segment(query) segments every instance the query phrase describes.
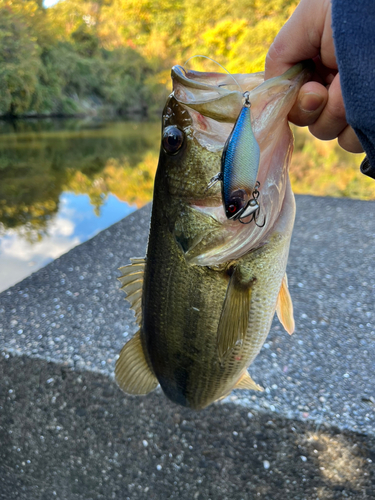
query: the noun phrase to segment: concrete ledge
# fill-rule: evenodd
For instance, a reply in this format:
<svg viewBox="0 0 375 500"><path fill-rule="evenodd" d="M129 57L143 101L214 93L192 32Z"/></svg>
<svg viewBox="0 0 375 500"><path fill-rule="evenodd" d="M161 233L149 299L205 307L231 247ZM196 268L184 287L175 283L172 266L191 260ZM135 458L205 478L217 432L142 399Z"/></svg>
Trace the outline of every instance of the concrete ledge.
<svg viewBox="0 0 375 500"><path fill-rule="evenodd" d="M288 268L289 284L295 308L296 332L291 338L284 332L276 319L266 344L250 369L253 379L268 389L261 395L242 391L198 414L172 405L158 392L144 398L127 397L118 390L112 379L116 356L127 338L136 331L133 315L118 288L117 269L133 256L143 256L146 248L150 208L146 207L101 233L0 295L0 440L0 498L86 498L224 498L374 498L375 423L374 364L375 315L374 306L375 282L375 202L298 196L297 215Z"/></svg>

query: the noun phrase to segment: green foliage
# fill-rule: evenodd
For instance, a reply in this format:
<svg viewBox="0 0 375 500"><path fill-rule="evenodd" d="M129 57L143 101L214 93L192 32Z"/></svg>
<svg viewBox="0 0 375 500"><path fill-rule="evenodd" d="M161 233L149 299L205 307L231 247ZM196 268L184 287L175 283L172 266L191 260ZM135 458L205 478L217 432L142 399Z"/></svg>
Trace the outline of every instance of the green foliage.
<svg viewBox="0 0 375 500"><path fill-rule="evenodd" d="M121 114L125 114L128 109L136 109L140 111L144 110L153 98L146 91L145 81L153 72L142 56L132 49L126 47L111 51L105 51L103 62L100 73L100 93L105 102L107 102L115 106Z"/></svg>
<svg viewBox="0 0 375 500"><path fill-rule="evenodd" d="M170 84L169 71L172 64L182 64L193 55L204 54L216 59L233 72L249 72L262 70L268 48L274 37L296 6L298 0L212 0L206 3L199 0L65 0L48 9L44 9L41 0L0 0L0 114L84 114L110 110L118 114L161 108ZM196 59L191 63L195 69L208 69L207 62Z"/></svg>
<svg viewBox="0 0 375 500"><path fill-rule="evenodd" d="M310 194L318 196L348 197L366 200L375 199L375 186L371 178L367 177L360 173L359 167L364 155L355 155L348 153L340 148L336 141L321 141L315 138L305 129L294 127L295 146L290 167L290 174L293 191L298 194Z"/></svg>
<svg viewBox="0 0 375 500"><path fill-rule="evenodd" d="M28 110L32 102L38 81L38 75L41 64L39 53L39 48L36 41L27 25L22 19L7 8L0 8L0 113L4 114L9 113L20 114Z"/></svg>
<svg viewBox="0 0 375 500"><path fill-rule="evenodd" d="M0 114L18 115L27 114L92 114L101 110L108 110L112 113L125 114L129 112L145 112L156 104L155 97L163 96L159 106L161 106L167 92L161 90L161 85L153 81L151 85L146 84L155 74L155 69L139 52L128 46L120 46L110 50L104 48L97 34L97 20L94 16L96 10L92 7L91 14L85 13L84 3L80 3L80 21L73 23L74 29L68 36L61 36L61 30L56 29L55 39L51 40L51 28L45 28L45 24L53 25L53 21L36 2L8 1L0 0ZM66 2L69 8L78 8L78 3ZM109 2L102 1L101 8L108 7ZM70 17L77 17L70 10ZM152 87L156 92L149 92Z"/></svg>

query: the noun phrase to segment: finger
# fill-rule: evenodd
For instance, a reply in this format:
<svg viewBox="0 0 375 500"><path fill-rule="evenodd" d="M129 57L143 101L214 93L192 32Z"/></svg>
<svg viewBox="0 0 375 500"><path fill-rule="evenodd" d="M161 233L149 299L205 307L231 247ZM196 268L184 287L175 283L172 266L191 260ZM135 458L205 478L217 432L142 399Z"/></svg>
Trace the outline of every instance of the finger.
<svg viewBox="0 0 375 500"><path fill-rule="evenodd" d="M291 17L279 32L270 48L266 58L265 73L265 79L282 74L294 64L307 59L311 59L321 54L321 43L323 39L326 43L329 39L329 33L332 38L330 0L302 0ZM325 50L324 54L327 61L323 61L323 64L332 63L332 58L329 58ZM333 61L335 61L334 52L333 53Z"/></svg>
<svg viewBox="0 0 375 500"><path fill-rule="evenodd" d="M316 82L309 82L301 87L297 100L290 112L288 117L290 121L299 126L306 126L314 124L318 119L328 100L328 91L324 86Z"/></svg>
<svg viewBox="0 0 375 500"><path fill-rule="evenodd" d="M336 56L334 44L332 26L332 10L331 1L329 1L327 8L325 21L322 36L321 34L320 57L322 62L324 66L337 70L338 70L338 66Z"/></svg>
<svg viewBox="0 0 375 500"><path fill-rule="evenodd" d="M338 136L338 143L342 149L352 153L362 153L363 149L361 144L357 136L352 128L348 125Z"/></svg>
<svg viewBox="0 0 375 500"><path fill-rule="evenodd" d="M314 59L315 69L314 76L314 80L325 85L332 83L333 80L337 73L337 69L331 68L328 67L324 65L321 59L321 57L318 57Z"/></svg>
<svg viewBox="0 0 375 500"><path fill-rule="evenodd" d="M339 74L337 74L328 89L328 99L327 103L316 122L309 127L311 133L320 140L330 140L336 138L344 129L347 125L345 109L340 84Z"/></svg>

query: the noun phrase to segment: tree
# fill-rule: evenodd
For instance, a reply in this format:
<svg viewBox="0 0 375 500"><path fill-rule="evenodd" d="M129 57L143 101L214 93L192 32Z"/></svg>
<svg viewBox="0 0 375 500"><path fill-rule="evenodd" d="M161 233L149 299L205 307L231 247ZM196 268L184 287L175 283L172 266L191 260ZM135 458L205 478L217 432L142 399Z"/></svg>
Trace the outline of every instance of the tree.
<svg viewBox="0 0 375 500"><path fill-rule="evenodd" d="M28 110L32 102L35 91L38 84L38 74L41 68L40 51L36 38L21 13L12 10L8 7L3 5L0 10L0 113L5 114L18 114L23 113Z"/></svg>

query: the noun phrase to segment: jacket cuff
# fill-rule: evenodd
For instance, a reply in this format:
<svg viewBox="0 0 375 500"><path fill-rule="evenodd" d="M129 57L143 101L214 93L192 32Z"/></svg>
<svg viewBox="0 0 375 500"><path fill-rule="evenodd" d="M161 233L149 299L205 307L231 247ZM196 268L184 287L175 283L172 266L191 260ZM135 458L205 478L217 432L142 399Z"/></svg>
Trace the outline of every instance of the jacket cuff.
<svg viewBox="0 0 375 500"><path fill-rule="evenodd" d="M369 160L367 156L366 156L362 162L360 166L360 170L363 174L375 179L375 166L371 165Z"/></svg>

